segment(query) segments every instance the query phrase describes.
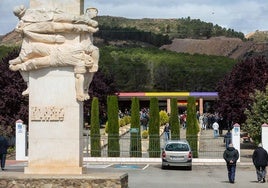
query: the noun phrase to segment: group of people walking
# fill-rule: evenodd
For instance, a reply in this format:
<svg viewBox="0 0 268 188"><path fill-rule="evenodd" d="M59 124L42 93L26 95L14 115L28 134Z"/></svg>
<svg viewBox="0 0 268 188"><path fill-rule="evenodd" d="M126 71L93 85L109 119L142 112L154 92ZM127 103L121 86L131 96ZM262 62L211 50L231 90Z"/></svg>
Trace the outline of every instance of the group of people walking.
<svg viewBox="0 0 268 188"><path fill-rule="evenodd" d="M257 178L258 183L265 183L266 181L265 176L266 178L266 168L268 161L268 154L266 150L263 147L261 143L259 143L257 148L254 151L252 156L252 160L256 170ZM237 149L235 149L232 143L230 143L225 151L224 150L223 157L226 162L228 174L228 178L230 183L235 183L236 164L238 159L239 159L239 153Z"/></svg>

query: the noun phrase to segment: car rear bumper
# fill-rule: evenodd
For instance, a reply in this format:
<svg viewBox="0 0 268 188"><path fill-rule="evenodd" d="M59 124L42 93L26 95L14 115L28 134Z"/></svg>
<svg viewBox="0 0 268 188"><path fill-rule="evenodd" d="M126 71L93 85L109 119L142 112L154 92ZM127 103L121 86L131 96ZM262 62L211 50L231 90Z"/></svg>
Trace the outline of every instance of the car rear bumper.
<svg viewBox="0 0 268 188"><path fill-rule="evenodd" d="M186 162L180 162L174 161L176 162L171 161L167 161L164 159L162 159L162 166L192 166L192 160L190 160Z"/></svg>

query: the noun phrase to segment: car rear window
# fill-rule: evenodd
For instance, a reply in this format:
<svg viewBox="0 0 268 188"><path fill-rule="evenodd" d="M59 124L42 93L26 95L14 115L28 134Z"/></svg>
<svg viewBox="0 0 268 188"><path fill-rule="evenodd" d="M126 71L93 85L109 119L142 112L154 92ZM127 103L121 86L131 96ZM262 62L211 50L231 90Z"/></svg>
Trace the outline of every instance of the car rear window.
<svg viewBox="0 0 268 188"><path fill-rule="evenodd" d="M189 151L189 148L187 144L181 143L169 143L171 144L167 144L165 150L168 151Z"/></svg>

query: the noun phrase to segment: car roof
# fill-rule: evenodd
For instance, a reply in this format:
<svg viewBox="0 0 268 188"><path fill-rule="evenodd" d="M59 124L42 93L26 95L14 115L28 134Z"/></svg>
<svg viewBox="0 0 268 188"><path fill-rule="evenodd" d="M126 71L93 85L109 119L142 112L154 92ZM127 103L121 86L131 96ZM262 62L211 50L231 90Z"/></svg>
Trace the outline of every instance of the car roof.
<svg viewBox="0 0 268 188"><path fill-rule="evenodd" d="M166 144L175 143L182 143L189 144L187 140L169 140L169 142L168 140Z"/></svg>

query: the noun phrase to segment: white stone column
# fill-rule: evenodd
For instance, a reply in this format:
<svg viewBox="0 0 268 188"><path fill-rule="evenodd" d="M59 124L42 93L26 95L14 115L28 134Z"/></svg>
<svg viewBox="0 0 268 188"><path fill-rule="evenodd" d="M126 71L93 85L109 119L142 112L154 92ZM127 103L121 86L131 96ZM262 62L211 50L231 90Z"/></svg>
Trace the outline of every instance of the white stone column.
<svg viewBox="0 0 268 188"><path fill-rule="evenodd" d="M26 174L82 174L83 170L82 166L83 160L83 137L82 133L83 127L83 102L77 101L76 96L74 67L53 67L51 68L47 68L29 71L29 144L28 165L23 172ZM30 0L30 9L38 9L43 8L47 10L53 10L58 9L73 15L79 15L83 12L84 0ZM63 33L66 39L65 43L75 45L79 45L80 41L80 35L75 33Z"/></svg>
<svg viewBox="0 0 268 188"><path fill-rule="evenodd" d="M203 111L203 98L200 97L199 100L199 113L201 114L205 113Z"/></svg>
<svg viewBox="0 0 268 188"><path fill-rule="evenodd" d="M240 156L240 125L236 123L237 124L233 125L232 134L232 143L235 149L237 149L239 153L239 155ZM239 157L238 162L240 162L240 158L241 157Z"/></svg>
<svg viewBox="0 0 268 188"><path fill-rule="evenodd" d="M167 113L170 114L171 112L171 99L169 97L167 100Z"/></svg>
<svg viewBox="0 0 268 188"><path fill-rule="evenodd" d="M50 68L42 69L30 72L29 87L30 91L29 100L29 144L28 165L25 169L25 174L82 174L83 151L83 137L82 133L83 125L83 103L76 100L75 83L74 75L72 67L61 67L59 68Z"/></svg>
<svg viewBox="0 0 268 188"><path fill-rule="evenodd" d="M263 145L263 147L267 152L268 150L268 123L267 125L266 123L262 125L261 133L262 135L262 141L261 141Z"/></svg>
<svg viewBox="0 0 268 188"><path fill-rule="evenodd" d="M26 125L22 123L24 122L21 120L17 120L16 123L16 160L27 160L26 154L27 146L27 138Z"/></svg>
<svg viewBox="0 0 268 188"><path fill-rule="evenodd" d="M79 15L83 13L84 9L84 0L30 0L30 8L36 9L37 8L44 8L55 9L57 8L61 10L72 14L76 14Z"/></svg>

